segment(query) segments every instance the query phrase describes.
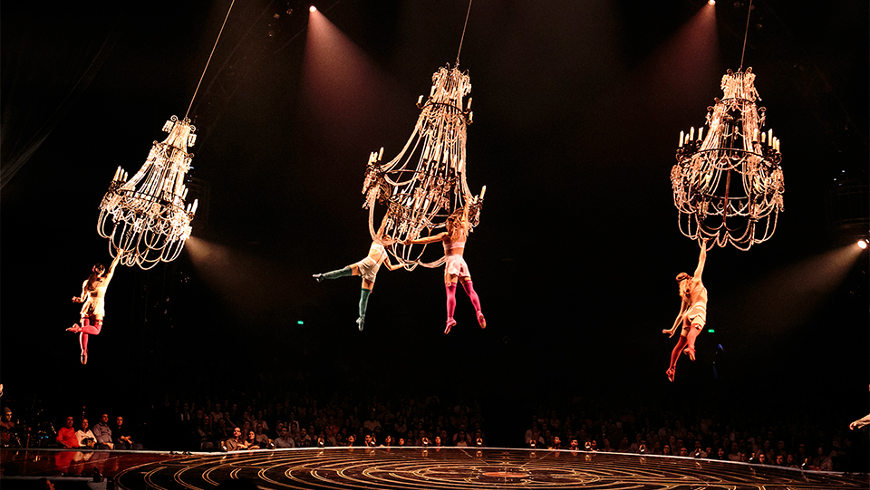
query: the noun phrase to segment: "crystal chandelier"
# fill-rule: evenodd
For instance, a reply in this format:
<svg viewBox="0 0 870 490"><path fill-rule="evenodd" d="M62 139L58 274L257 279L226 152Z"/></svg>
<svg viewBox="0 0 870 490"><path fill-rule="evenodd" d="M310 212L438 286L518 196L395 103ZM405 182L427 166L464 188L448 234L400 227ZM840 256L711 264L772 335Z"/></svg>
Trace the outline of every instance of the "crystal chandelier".
<svg viewBox="0 0 870 490"><path fill-rule="evenodd" d="M380 202L386 204L384 234L399 241L417 238L424 229L430 230L442 227L452 211L471 203L469 215L473 227L478 224L485 186L479 196L473 196L466 181L467 160L466 155L467 127L472 122L471 97L466 104L464 100L471 90L470 77L455 66L451 68L449 64L434 73L428 98L419 97L417 104L421 112L410 137L401 151L391 160L382 164L383 150L370 154L363 186L364 207L369 209L369 225L373 238L375 234L374 220L376 204ZM424 247L397 245L395 253L397 259L411 269L418 263Z"/></svg>
<svg viewBox="0 0 870 490"><path fill-rule="evenodd" d="M170 262L177 258L191 232L191 223L198 205L198 199L191 204L185 204L188 190L185 184L185 178L191 167L192 154L188 153L188 147L193 146L196 138L194 127L187 118L180 120L173 115L162 128L170 135L162 142L155 141L144 164L132 178L119 166L99 207L98 232L101 237L110 239L110 250L114 256L116 250L128 252L121 259L123 264L129 266L136 265L147 271L161 261Z"/></svg>
<svg viewBox="0 0 870 490"><path fill-rule="evenodd" d="M720 84L725 94L708 111L705 136L704 127L681 133L676 155L677 163L671 170L674 203L679 212L679 228L685 236L700 241L706 237L722 248L729 243L741 250L747 250L754 244L769 240L776 228L778 213L783 210L784 181L781 166L780 142L771 129L764 132L765 108L756 108L756 100L760 99L754 85L755 76L749 67L745 72L728 70Z"/></svg>
<svg viewBox="0 0 870 490"><path fill-rule="evenodd" d="M406 269L411 270L418 265L435 268L443 263L444 258L428 263L421 261L425 245L401 245L402 240L418 238L423 230L432 230L445 227L446 220L454 210L469 206L468 216L472 228L478 225L486 186L477 196L471 193L466 179L467 161L466 153L467 127L473 120L470 97L465 101L471 90L470 76L459 69L459 59L470 12L471 4L470 0L455 63L451 68L449 63L434 73L429 94L425 101L419 96L416 106L422 110L411 135L400 152L390 161L383 163L383 147L369 156L362 191L365 197L363 207L369 209L369 229L373 239L377 236L374 225L377 203L384 204L386 208L383 219L383 233L385 237L395 239L398 243L389 250Z"/></svg>
<svg viewBox="0 0 870 490"><path fill-rule="evenodd" d="M716 98L714 106L708 108L705 127L699 127L696 135L694 126L687 134L681 131L676 154L677 164L672 167L671 176L674 203L678 211L679 228L682 234L702 244L704 239L709 239L708 247L732 245L739 250L749 250L754 244L766 241L775 233L779 212L783 211L784 180L781 165L780 142L771 129L764 131L765 108L755 106L760 97L754 85L755 75L750 67L743 71L743 64L749 28L749 17L753 8L750 0L748 10L739 69L735 72L728 70L721 80L722 99Z"/></svg>
<svg viewBox="0 0 870 490"><path fill-rule="evenodd" d="M185 181L193 156L187 149L195 144L196 128L192 125L188 115L234 4L234 0L230 4L224 20L184 117L180 119L173 115L165 124L163 130L170 135L162 142L154 141L145 162L134 176L128 179L128 173L119 166L101 202L97 228L100 236L109 239L109 250L113 258L118 254L122 254L121 263L127 266L137 266L147 271L160 262L170 262L178 257L191 233L191 221L194 217L198 206L198 200L185 204L188 191Z"/></svg>

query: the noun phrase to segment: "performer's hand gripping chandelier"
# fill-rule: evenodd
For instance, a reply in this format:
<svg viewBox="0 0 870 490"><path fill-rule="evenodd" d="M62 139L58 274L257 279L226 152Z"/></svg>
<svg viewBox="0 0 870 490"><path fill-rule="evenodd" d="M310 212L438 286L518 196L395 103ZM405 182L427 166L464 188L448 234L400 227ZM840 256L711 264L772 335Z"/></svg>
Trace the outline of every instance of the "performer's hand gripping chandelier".
<svg viewBox="0 0 870 490"><path fill-rule="evenodd" d="M459 69L459 55L453 68L448 64L433 73L431 91L424 102L422 94L416 102L421 112L410 137L401 151L390 161L382 164L383 150L370 154L362 190L365 200L363 207L369 209L369 226L373 239L376 234L374 223L375 210L378 200L387 205L383 232L386 237L401 241L418 237L422 231L444 227L446 219L453 211L470 203L469 216L472 226L478 225L485 187L477 197L472 195L466 180L467 159L466 154L467 126L472 123L471 98L465 99L471 90L470 76ZM413 269L420 261L424 248L397 244L393 249L395 257L409 269ZM425 266L436 266L442 262L436 261Z"/></svg>
<svg viewBox="0 0 870 490"><path fill-rule="evenodd" d="M98 232L101 237L110 239L110 255L122 254L121 263L127 266L138 266L146 271L160 262L170 262L178 257L191 233L191 221L194 217L198 206L198 199L191 204L185 204L188 190L184 182L194 156L187 151L196 141L195 128L187 117L235 0L230 3L227 13L184 118L171 117L162 129L170 134L162 143L155 141L144 164L134 176L128 179L128 173L119 166L99 207Z"/></svg>
<svg viewBox="0 0 870 490"><path fill-rule="evenodd" d="M755 76L750 67L736 72L729 70L722 78L721 87L724 92L723 99L715 99L715 105L708 108L706 135L703 128L691 128L688 134L681 132L676 156L677 164L672 167L671 175L674 203L679 213L679 228L684 235L699 242L706 238L710 239L709 246L716 245L723 247L729 243L741 250L747 250L754 244L768 240L776 229L778 213L783 210L784 181L781 166L780 142L771 129L764 131L765 108L756 108L756 101L760 99L754 85Z"/></svg>

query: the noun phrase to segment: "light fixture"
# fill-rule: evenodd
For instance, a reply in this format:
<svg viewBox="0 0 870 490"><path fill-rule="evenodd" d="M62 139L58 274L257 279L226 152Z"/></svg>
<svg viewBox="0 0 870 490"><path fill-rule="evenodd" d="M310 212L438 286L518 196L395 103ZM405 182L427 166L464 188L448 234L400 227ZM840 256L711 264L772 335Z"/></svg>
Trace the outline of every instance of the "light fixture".
<svg viewBox="0 0 870 490"><path fill-rule="evenodd" d="M185 115L182 119L172 116L162 129L170 135L161 142L155 141L143 165L132 177L119 166L99 207L98 232L101 237L109 239L109 247L112 257L122 253L121 263L127 266L137 266L146 270L161 262L170 262L178 257L191 233L191 221L194 217L198 206L198 200L186 204L188 190L185 181L193 156L187 149L195 144L195 128L187 117L235 0L230 4L225 18Z"/></svg>
<svg viewBox="0 0 870 490"><path fill-rule="evenodd" d="M384 148L369 155L362 191L365 196L364 208L369 208L369 226L372 237L376 237L374 222L378 202L386 205L383 221L385 236L399 241L417 238L422 231L443 228L447 218L452 212L469 204L469 219L473 228L479 223L480 211L486 189L485 185L478 195L472 195L467 182L467 126L472 123L471 98L466 99L471 90L470 76L459 69L459 53L453 67L448 64L434 73L428 98L420 95L416 104L421 111L410 137L400 152L386 163L382 163ZM391 250L397 260L410 270L420 264L432 268L443 263L443 257L435 262L427 263L420 261L425 247L397 243Z"/></svg>
<svg viewBox="0 0 870 490"><path fill-rule="evenodd" d="M747 250L753 245L768 240L775 232L779 212L783 211L784 180L781 165L781 143L770 128L765 132L765 107L756 107L756 101L760 99L754 84L755 75L749 67L743 72L742 67L736 72L728 70L721 80L722 98L716 98L714 106L708 107L705 126L680 133L676 155L677 164L672 167L671 178L674 202L679 214L679 228L682 234L694 240L710 239L710 247L714 244L723 247L730 244L741 250Z"/></svg>
<svg viewBox="0 0 870 490"><path fill-rule="evenodd" d="M863 250L868 248L868 243L870 243L870 241L867 240L869 239L864 238L866 239L860 239L857 243L858 247L862 249Z"/></svg>
<svg viewBox="0 0 870 490"><path fill-rule="evenodd" d="M312 4L309 8L309 11L312 13L317 11L317 8L313 5Z"/></svg>

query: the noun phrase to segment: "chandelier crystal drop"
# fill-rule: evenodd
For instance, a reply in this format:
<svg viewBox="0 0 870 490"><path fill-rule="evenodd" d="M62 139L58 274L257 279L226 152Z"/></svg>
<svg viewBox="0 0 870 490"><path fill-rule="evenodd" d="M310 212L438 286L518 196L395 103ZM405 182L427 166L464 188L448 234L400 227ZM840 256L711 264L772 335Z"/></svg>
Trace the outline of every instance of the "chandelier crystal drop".
<svg viewBox="0 0 870 490"><path fill-rule="evenodd" d="M196 212L199 200L194 200L192 204L185 204L188 190L184 182L194 156L187 151L196 141L195 128L187 118L180 120L173 115L162 128L170 135L162 142L155 141L144 163L137 173L128 179L128 174L119 166L99 207L98 232L100 236L110 240L110 252L113 257L117 254L123 254L121 264L131 267L135 265L145 270L150 269L160 262L170 262L178 257L191 233L191 222Z"/></svg>
<svg viewBox="0 0 870 490"><path fill-rule="evenodd" d="M748 250L752 245L769 240L775 231L779 212L783 211L784 180L781 165L780 140L774 136L772 128L764 132L765 108L755 106L760 98L754 84L755 75L750 67L744 71L727 71L721 82L724 97L715 99L715 105L708 108L705 127L680 133L679 146L676 153L677 164L672 167L671 178L675 206L679 214L679 228L683 235L694 240L710 239L710 246L716 245L724 247L730 244L740 250Z"/></svg>
<svg viewBox="0 0 870 490"><path fill-rule="evenodd" d="M400 152L388 162L382 164L383 148L369 155L362 191L365 197L363 207L369 209L369 225L371 236L375 238L374 216L378 202L385 205L384 236L399 241L417 238L423 230L431 230L444 227L446 218L454 211L470 203L469 218L473 226L478 225L485 189L485 185L478 196L473 196L466 181L467 159L466 152L467 126L472 123L471 98L464 100L471 90L469 74L447 64L433 74L430 93L424 102L422 94L416 103L421 112L410 137ZM419 264L430 267L440 265L441 261L423 263L420 259L425 247L399 244L392 251L397 260L410 270Z"/></svg>

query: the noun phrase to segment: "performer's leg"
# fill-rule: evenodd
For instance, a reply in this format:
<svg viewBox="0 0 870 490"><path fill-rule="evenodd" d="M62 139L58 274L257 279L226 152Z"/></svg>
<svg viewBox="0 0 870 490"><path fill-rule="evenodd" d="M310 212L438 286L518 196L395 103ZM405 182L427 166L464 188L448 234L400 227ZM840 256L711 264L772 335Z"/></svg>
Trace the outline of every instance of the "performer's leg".
<svg viewBox="0 0 870 490"><path fill-rule="evenodd" d="M695 361L695 340L703 328L703 325L698 323L693 323L688 333L687 340L687 346L685 350L687 354L692 361Z"/></svg>
<svg viewBox="0 0 870 490"><path fill-rule="evenodd" d="M671 354L670 363L668 370L666 371L669 381L673 382L675 374L675 368L680 355L681 355L683 349L687 344L687 336L681 335Z"/></svg>
<svg viewBox="0 0 870 490"><path fill-rule="evenodd" d="M87 364L89 335L98 335L101 331L102 323L102 319L95 319L92 325L89 318L82 318L82 326L80 327L79 340L81 355L80 353L81 364Z"/></svg>
<svg viewBox="0 0 870 490"><path fill-rule="evenodd" d="M477 316L478 321L481 327L482 328L486 328L486 322L481 310L481 306L479 297L473 287L473 284L470 278L465 279L467 280L462 281L462 286L472 303L475 309Z"/></svg>
<svg viewBox="0 0 870 490"><path fill-rule="evenodd" d="M354 275L354 269L352 266L348 266L341 269L323 273L314 274L313 276L318 283L325 279L334 279Z"/></svg>
<svg viewBox="0 0 870 490"><path fill-rule="evenodd" d="M363 331L364 327L365 318L369 297L372 291L371 288L362 287L360 296L359 305L359 316L357 320L358 326L359 331Z"/></svg>
<svg viewBox="0 0 870 490"><path fill-rule="evenodd" d="M456 303L455 295L457 286L456 282L448 280L445 284L446 296L447 321L444 333L448 334L456 322L453 317L455 309Z"/></svg>

